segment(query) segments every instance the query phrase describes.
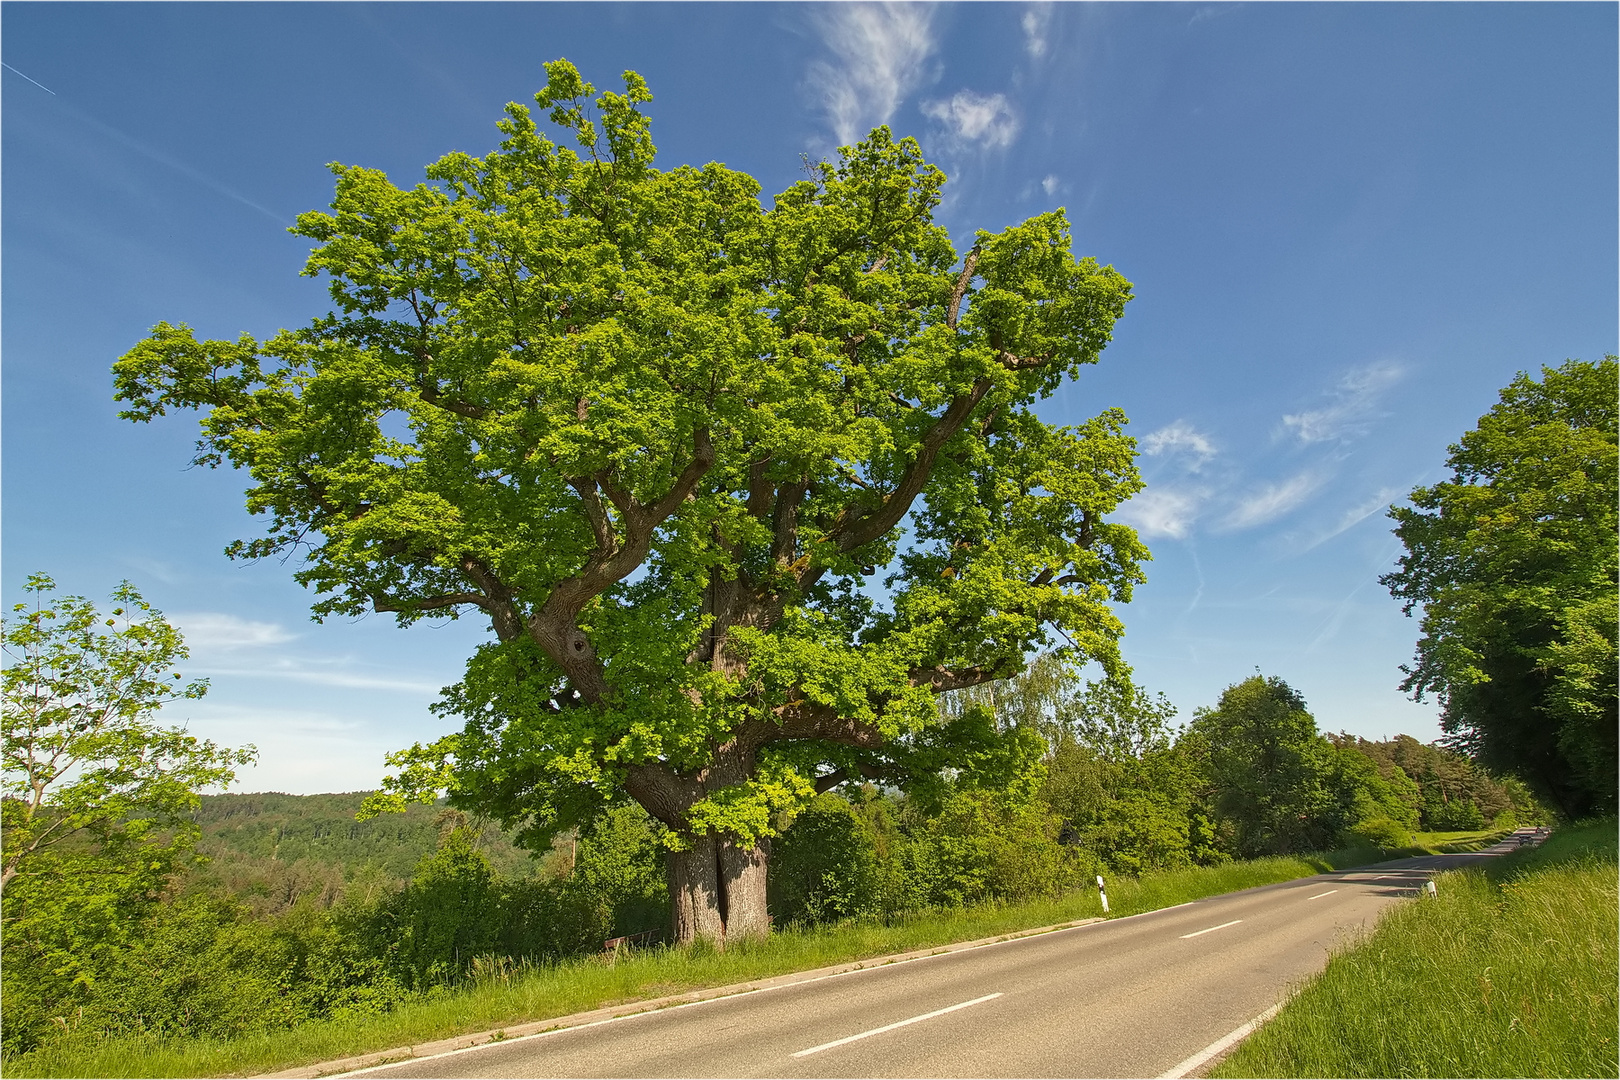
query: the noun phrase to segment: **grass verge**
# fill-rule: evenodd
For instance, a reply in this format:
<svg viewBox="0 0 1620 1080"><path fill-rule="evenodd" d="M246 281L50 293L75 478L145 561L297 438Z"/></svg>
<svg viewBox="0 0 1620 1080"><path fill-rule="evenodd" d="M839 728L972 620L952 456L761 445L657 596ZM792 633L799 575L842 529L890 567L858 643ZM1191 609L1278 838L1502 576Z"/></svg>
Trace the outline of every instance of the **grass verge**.
<svg viewBox="0 0 1620 1080"><path fill-rule="evenodd" d="M252 1075L576 1013L597 1008L1060 924L1102 915L1096 891L1085 890L1057 898L922 913L880 921L854 921L831 926L787 929L762 942L739 943L722 954L704 946L653 949L624 956L610 964L594 958L543 966L515 965L450 991L406 1003L389 1014L326 1021L227 1039L65 1037L33 1052L4 1061L6 1077L183 1077ZM1107 885L1112 917L1122 917L1224 893L1290 880L1412 853L1359 848L1306 857L1280 857L1110 879Z"/></svg>
<svg viewBox="0 0 1620 1080"><path fill-rule="evenodd" d="M1414 845L1432 853L1463 853L1477 851L1488 847L1510 834L1514 830L1500 829L1492 830L1443 832L1419 832L1413 834Z"/></svg>
<svg viewBox="0 0 1620 1080"><path fill-rule="evenodd" d="M1614 818L1559 830L1545 844L1498 859L1486 867L1452 871L1437 879L1438 897L1394 908L1364 942L1334 957L1274 1019L1209 1074L1218 1077L1480 1077L1526 1076L1613 1077L1620 1074L1616 1051L1617 1015L1617 832Z"/></svg>

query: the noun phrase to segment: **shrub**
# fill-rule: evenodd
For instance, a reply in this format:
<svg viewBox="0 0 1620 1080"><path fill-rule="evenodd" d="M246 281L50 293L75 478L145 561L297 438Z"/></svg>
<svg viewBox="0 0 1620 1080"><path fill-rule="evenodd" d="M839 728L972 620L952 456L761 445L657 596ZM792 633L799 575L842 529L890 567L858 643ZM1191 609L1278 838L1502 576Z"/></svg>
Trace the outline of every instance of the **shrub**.
<svg viewBox="0 0 1620 1080"><path fill-rule="evenodd" d="M1344 841L1347 846L1368 845L1387 850L1393 850L1411 846L1413 842L1412 834L1404 824L1387 817L1378 817L1360 823L1345 831Z"/></svg>
<svg viewBox="0 0 1620 1080"><path fill-rule="evenodd" d="M829 791L816 796L773 846L768 884L770 910L779 923L794 922L819 923L876 912L880 903L877 848L871 827L848 801Z"/></svg>
<svg viewBox="0 0 1620 1080"><path fill-rule="evenodd" d="M1478 806L1472 798L1467 799L1452 799L1449 803L1445 803L1428 815L1431 821L1431 827L1437 831L1476 831L1484 828L1485 820Z"/></svg>

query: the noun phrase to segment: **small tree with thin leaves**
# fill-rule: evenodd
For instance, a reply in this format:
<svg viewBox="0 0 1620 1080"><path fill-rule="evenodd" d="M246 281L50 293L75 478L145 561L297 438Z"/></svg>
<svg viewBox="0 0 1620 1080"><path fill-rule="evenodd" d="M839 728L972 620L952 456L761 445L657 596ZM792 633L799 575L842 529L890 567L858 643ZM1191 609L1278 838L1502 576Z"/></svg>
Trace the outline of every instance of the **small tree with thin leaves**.
<svg viewBox="0 0 1620 1080"><path fill-rule="evenodd" d="M3 779L0 784L3 837L0 869L7 968L19 962L40 978L86 979L94 949L121 933L191 849L198 831L187 815L198 805L198 789L224 786L234 779L234 768L254 761L255 748L229 749L156 722L154 714L166 703L203 696L206 682L184 682L173 666L188 656L181 634L126 581L112 593L113 606L105 616L81 596L54 596L55 582L37 573L24 586L33 601L14 605L12 618L3 620Z"/></svg>

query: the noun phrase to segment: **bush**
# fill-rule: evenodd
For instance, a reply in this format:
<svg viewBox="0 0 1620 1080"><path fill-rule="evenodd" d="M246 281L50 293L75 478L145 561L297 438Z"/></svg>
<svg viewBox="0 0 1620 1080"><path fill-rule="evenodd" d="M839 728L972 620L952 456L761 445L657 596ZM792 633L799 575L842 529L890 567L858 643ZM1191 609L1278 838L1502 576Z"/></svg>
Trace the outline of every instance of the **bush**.
<svg viewBox="0 0 1620 1080"><path fill-rule="evenodd" d="M1476 831L1484 828L1485 820L1478 806L1473 799L1452 799L1449 803L1445 803L1428 815L1434 831Z"/></svg>
<svg viewBox="0 0 1620 1080"><path fill-rule="evenodd" d="M405 997L405 989L388 975L380 958L366 954L355 917L368 915L343 908L324 910L307 898L276 919L255 918L247 906L230 897L192 891L160 906L126 947L97 952L93 974L67 992L41 993L42 983L25 963L8 962L4 967L5 1049L9 1055L74 1033L106 1036L235 1037L336 1015L385 1012Z"/></svg>
<svg viewBox="0 0 1620 1080"><path fill-rule="evenodd" d="M1168 796L1155 791L1128 791L1111 803L1098 822L1080 833L1081 844L1112 872L1135 875L1148 871L1190 865L1191 859L1192 823L1184 808L1176 806Z"/></svg>
<svg viewBox="0 0 1620 1080"><path fill-rule="evenodd" d="M322 1019L386 1013L413 995L468 981L475 973L596 951L622 925L645 930L649 908L660 917L666 902L654 830L639 807L607 810L578 840L578 859L566 878L506 878L494 872L477 845L478 831L457 811L442 815L438 849L422 858L409 885L399 890L364 872L330 908L316 895L304 895L278 914L267 915L204 880L162 903L152 898L141 922L118 947L82 950L82 979L53 978L48 954L7 946L0 999L7 1057L63 1040L119 1037L236 1038Z"/></svg>
<svg viewBox="0 0 1620 1080"><path fill-rule="evenodd" d="M966 905L988 900L1015 900L1059 894L1082 880L1094 860L1058 842L1062 821L1041 802L971 789L949 792L934 815L907 815L902 818L903 839L896 854L909 907L936 907Z"/></svg>
<svg viewBox="0 0 1620 1080"><path fill-rule="evenodd" d="M1412 834L1404 824L1387 817L1378 817L1360 823L1345 831L1344 843L1348 846L1368 845L1387 850L1395 850L1412 846L1413 842Z"/></svg>
<svg viewBox="0 0 1620 1080"><path fill-rule="evenodd" d="M660 825L636 804L626 804L603 811L579 837L574 867L566 884L577 903L606 916L606 926L598 938L635 933L667 924L670 912L662 849L659 842ZM589 946L599 947L599 940Z"/></svg>
<svg viewBox="0 0 1620 1080"><path fill-rule="evenodd" d="M872 828L850 803L836 794L829 792L818 795L774 844L767 881L769 907L777 923L800 922L815 924L877 912L880 902L877 848Z"/></svg>
<svg viewBox="0 0 1620 1080"><path fill-rule="evenodd" d="M458 980L466 972L474 957L494 952L500 927L498 920L489 918L499 906L500 893L493 870L474 844L475 837L467 827L457 825L447 830L436 851L422 859L410 884L379 912L371 939L385 951L391 970L402 983L417 989Z"/></svg>

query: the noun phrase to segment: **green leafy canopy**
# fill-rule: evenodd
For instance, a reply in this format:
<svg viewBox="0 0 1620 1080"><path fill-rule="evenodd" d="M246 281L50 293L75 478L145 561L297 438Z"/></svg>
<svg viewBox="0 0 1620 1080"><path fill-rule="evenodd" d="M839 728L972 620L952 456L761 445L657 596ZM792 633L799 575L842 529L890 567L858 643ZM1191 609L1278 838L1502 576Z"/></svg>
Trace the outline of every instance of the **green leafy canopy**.
<svg viewBox="0 0 1620 1080"><path fill-rule="evenodd" d="M114 367L125 417L144 422L177 407L202 411L198 462L246 470L248 509L267 518L265 534L232 546L236 556L302 553L297 579L317 591L316 616L391 611L401 623L473 611L488 616L495 632L439 707L466 720L462 733L397 755L396 797L439 792L546 833L626 791L681 835L711 832L757 840L834 776L904 771L907 748L936 726L935 694L1015 673L1039 647L1115 669L1121 624L1109 605L1128 600L1148 554L1132 530L1106 517L1141 487L1124 415L1112 409L1071 428L1042 423L1033 405L1098 358L1131 292L1118 272L1074 255L1063 211L1040 214L957 252L933 216L945 178L912 141L878 128L763 206L755 180L722 165L655 169L642 79L627 72L624 93L597 93L561 60L535 102L577 147L550 142L524 105L508 105L499 148L482 158L453 152L427 168L428 183L403 190L377 171L338 164L331 212L302 214L293 232L317 241L304 272L329 278L335 313L267 340L198 341L187 327L161 324Z"/></svg>
<svg viewBox="0 0 1620 1080"><path fill-rule="evenodd" d="M1613 356L1597 363L1575 361L1543 369L1539 381L1523 373L1501 393L1501 400L1449 452L1450 480L1413 490L1410 505L1389 512L1408 553L1382 581L1410 613L1421 606L1423 635L1402 687L1420 698L1431 691L1441 699L1445 731L1492 769L1518 775L1572 816L1614 809L1617 789L1616 638L1620 470L1617 466L1617 363Z"/></svg>

